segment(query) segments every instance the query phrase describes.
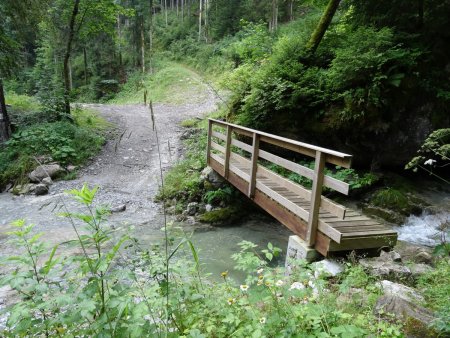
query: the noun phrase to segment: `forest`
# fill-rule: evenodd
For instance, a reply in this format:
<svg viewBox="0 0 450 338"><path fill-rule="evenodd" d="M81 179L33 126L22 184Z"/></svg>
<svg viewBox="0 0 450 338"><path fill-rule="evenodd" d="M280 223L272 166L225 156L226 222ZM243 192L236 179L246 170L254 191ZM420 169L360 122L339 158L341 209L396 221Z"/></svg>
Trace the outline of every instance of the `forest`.
<svg viewBox="0 0 450 338"><path fill-rule="evenodd" d="M232 257L236 270L246 275L237 285L227 270L211 281L202 270L195 241L177 226L189 219L191 206L198 222L218 224L239 222L246 214L248 203L231 185L216 187L201 177L206 164L207 116L353 155L352 169L327 169L329 176L347 181L361 210L397 226L405 224L410 216L424 215L435 206L415 188L430 185L444 202L448 201L450 182L450 0L379 1L339 0L0 0L0 192L18 195L40 194L31 175L43 165L58 165L55 182L64 181L60 188L86 210L85 214L58 207L77 235L73 243L45 244L23 214L6 229L7 210L0 204L0 244L8 231L12 247L27 250L12 257L0 252L0 335L32 337L140 337L144 336L173 337L444 337L450 334L449 301L450 210L446 206L437 232L441 238L428 248L426 262L412 259L404 264L433 266L420 273L411 272L405 277L394 272L385 278L422 293L417 298L425 307L399 317L387 315L377 308L382 278L367 272L352 255L346 260L344 273L331 277L300 261L294 278L288 279L276 259L281 250L270 243L262 248L244 239ZM131 172L152 176L159 191L144 192L163 206L165 243L146 246L139 242L139 233L116 234L116 228L106 226L108 216L117 212L93 202L100 191L81 182L105 148ZM141 112L154 138L149 145L131 144L123 154L118 148L139 133ZM157 150L160 164L151 172L127 161ZM1 287L8 284L23 300L3 308ZM310 189L312 181L274 166L274 172ZM171 124L185 128L183 146L173 140ZM170 158L162 161L158 128ZM171 148L186 152L172 164ZM313 164L301 157L291 159L313 170ZM128 119L136 119L123 131L116 127ZM68 252L78 244L77 255L59 253L61 248ZM111 112L122 109L129 114L114 118ZM86 224L81 236L75 222ZM167 222L165 213L174 215L176 221ZM49 194L51 181L42 194ZM185 111L202 112L200 117ZM3 270L10 263L18 267ZM170 161L171 170L162 165Z"/></svg>

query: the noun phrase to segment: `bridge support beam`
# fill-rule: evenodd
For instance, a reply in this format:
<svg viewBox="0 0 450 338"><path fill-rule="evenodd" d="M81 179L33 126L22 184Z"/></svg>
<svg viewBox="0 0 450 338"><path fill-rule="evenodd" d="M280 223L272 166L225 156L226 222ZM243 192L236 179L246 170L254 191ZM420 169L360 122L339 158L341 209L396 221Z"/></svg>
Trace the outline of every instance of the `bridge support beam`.
<svg viewBox="0 0 450 338"><path fill-rule="evenodd" d="M289 276L292 272L291 262L294 260L301 260L299 259L305 260L309 263L317 260L321 257L320 253L316 250L310 247L306 242L296 235L293 235L289 237L285 266L287 275L288 274Z"/></svg>

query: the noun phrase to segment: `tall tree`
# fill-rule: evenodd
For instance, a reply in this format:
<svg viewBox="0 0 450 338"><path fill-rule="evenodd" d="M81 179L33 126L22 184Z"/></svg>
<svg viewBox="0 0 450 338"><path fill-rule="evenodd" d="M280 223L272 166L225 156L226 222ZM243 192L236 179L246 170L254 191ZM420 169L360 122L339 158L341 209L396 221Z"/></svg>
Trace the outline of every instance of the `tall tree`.
<svg viewBox="0 0 450 338"><path fill-rule="evenodd" d="M75 0L73 7L72 13L70 17L69 28L66 47L63 64L64 80L64 86L65 84L64 92L64 96L65 114L70 117L70 97L71 87L70 64L70 58L72 50L72 44L74 39L75 33L75 24L79 11L80 0Z"/></svg>
<svg viewBox="0 0 450 338"><path fill-rule="evenodd" d="M1 143L8 140L11 134L10 122L6 107L4 92L3 87L2 79L0 77L0 143Z"/></svg>
<svg viewBox="0 0 450 338"><path fill-rule="evenodd" d="M336 12L341 0L330 0L319 22L311 36L307 44L307 48L309 49L311 53L315 53L329 26Z"/></svg>

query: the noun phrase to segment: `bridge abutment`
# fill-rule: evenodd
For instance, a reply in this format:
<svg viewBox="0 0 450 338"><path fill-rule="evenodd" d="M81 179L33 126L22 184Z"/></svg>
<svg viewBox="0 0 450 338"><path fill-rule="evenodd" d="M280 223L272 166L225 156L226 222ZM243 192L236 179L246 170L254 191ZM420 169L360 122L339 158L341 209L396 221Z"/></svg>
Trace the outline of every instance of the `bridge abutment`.
<svg viewBox="0 0 450 338"><path fill-rule="evenodd" d="M291 274L291 269L290 262L293 260L304 260L310 263L316 261L322 257L320 253L316 250L308 246L306 242L296 235L289 236L289 238L285 265L287 274Z"/></svg>

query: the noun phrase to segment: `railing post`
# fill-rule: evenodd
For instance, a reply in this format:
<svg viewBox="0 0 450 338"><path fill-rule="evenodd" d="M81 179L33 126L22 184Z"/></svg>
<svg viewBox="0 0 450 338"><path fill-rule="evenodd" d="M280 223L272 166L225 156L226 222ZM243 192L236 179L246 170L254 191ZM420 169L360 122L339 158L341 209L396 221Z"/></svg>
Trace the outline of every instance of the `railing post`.
<svg viewBox="0 0 450 338"><path fill-rule="evenodd" d="M208 126L207 143L207 165L210 165L211 146L212 130L212 121L210 120L208 120Z"/></svg>
<svg viewBox="0 0 450 338"><path fill-rule="evenodd" d="M316 238L319 217L319 213L321 198L324 175L325 159L326 155L320 151L316 151L314 171L313 182L311 193L310 210L309 209L308 228L306 238L307 246L314 246Z"/></svg>
<svg viewBox="0 0 450 338"><path fill-rule="evenodd" d="M251 163L250 178L248 196L253 199L255 193L257 168L258 161L259 155L259 145L260 135L256 133L253 133L252 154L251 159Z"/></svg>
<svg viewBox="0 0 450 338"><path fill-rule="evenodd" d="M224 165L224 176L227 180L228 179L229 173L229 166L230 160L231 146L232 126L228 125L226 131L226 135L225 154Z"/></svg>

